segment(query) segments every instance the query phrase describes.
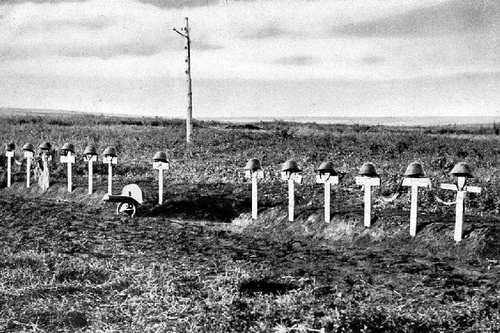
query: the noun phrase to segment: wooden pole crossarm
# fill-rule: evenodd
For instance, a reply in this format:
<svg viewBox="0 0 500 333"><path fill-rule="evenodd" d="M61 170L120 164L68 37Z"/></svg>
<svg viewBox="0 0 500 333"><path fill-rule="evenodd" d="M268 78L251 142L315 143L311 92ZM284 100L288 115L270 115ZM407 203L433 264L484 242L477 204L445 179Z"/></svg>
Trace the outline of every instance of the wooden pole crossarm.
<svg viewBox="0 0 500 333"><path fill-rule="evenodd" d="M186 35L182 33L175 28L171 29L183 37L187 39L189 39L189 36Z"/></svg>

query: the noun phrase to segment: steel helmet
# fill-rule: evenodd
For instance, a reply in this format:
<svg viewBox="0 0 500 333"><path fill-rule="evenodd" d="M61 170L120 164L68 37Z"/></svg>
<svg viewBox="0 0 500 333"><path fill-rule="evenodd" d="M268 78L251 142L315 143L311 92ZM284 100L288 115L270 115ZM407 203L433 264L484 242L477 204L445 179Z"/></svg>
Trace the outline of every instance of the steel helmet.
<svg viewBox="0 0 500 333"><path fill-rule="evenodd" d="M153 159L156 162L167 162L167 157L166 153L162 151L159 151L155 153Z"/></svg>
<svg viewBox="0 0 500 333"><path fill-rule="evenodd" d="M330 175L337 175L337 173L334 168L333 165L333 163L328 161L324 161L326 162L322 162L318 168L316 170L317 172L322 173L330 173Z"/></svg>
<svg viewBox="0 0 500 333"><path fill-rule="evenodd" d="M424 177L425 175L421 163L417 162L412 162L414 163L409 164L404 174L404 176L412 178L417 178Z"/></svg>
<svg viewBox="0 0 500 333"><path fill-rule="evenodd" d="M359 175L363 176L372 177L378 177L378 175L374 164L370 162L366 162L368 163L364 163L359 170Z"/></svg>
<svg viewBox="0 0 500 333"><path fill-rule="evenodd" d="M246 164L245 168L245 170L256 171L261 169L261 164L259 160L255 158L250 158Z"/></svg>
<svg viewBox="0 0 500 333"><path fill-rule="evenodd" d="M97 150L95 146L93 145L87 145L84 150L83 154L86 155L97 155Z"/></svg>
<svg viewBox="0 0 500 333"><path fill-rule="evenodd" d="M51 147L51 144L48 142L44 142L40 144L38 148L41 150L43 150L50 151Z"/></svg>
<svg viewBox="0 0 500 333"><path fill-rule="evenodd" d="M298 172L302 171L298 168L297 162L295 160L289 159L291 160L288 160L282 164L281 169L282 172Z"/></svg>
<svg viewBox="0 0 500 333"><path fill-rule="evenodd" d="M74 145L70 143L65 143L60 150L62 151L60 152L66 152L66 153L68 152L75 153Z"/></svg>
<svg viewBox="0 0 500 333"><path fill-rule="evenodd" d="M25 151L34 152L34 147L31 143L27 143L23 145L22 149Z"/></svg>
<svg viewBox="0 0 500 333"><path fill-rule="evenodd" d="M451 171L450 174L454 176L459 177L473 178L473 176L470 168L468 164L464 162L460 162L456 164Z"/></svg>
<svg viewBox="0 0 500 333"><path fill-rule="evenodd" d="M11 142L6 145L6 150L9 151L14 151L16 146L15 145L13 142Z"/></svg>
<svg viewBox="0 0 500 333"><path fill-rule="evenodd" d="M104 156L108 156L115 157L117 156L116 151L116 149L114 147L110 146L106 148L103 153Z"/></svg>

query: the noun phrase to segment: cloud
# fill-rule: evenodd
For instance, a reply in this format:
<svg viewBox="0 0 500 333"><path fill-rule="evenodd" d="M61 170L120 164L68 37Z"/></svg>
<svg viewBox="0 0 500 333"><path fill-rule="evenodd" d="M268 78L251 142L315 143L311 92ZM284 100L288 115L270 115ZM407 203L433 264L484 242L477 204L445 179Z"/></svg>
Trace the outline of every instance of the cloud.
<svg viewBox="0 0 500 333"><path fill-rule="evenodd" d="M287 35L286 31L276 26L270 25L263 27L247 33L243 32L241 36L241 38L246 39L257 39L274 38Z"/></svg>
<svg viewBox="0 0 500 333"><path fill-rule="evenodd" d="M412 10L408 12L365 22L352 23L341 26L334 26L331 31L336 34L344 34L358 36L416 36L478 32L493 30L500 32L500 3L496 0L456 0L450 2Z"/></svg>
<svg viewBox="0 0 500 333"><path fill-rule="evenodd" d="M187 1L88 0L79 2L11 2L0 7L0 74L53 75L80 77L121 77L145 79L149 77L165 77L180 78L184 76L185 41L172 31L172 27L181 27L184 23L184 17L189 16L193 40L192 60L193 77L203 79L225 79L288 80L321 79L383 80L404 79L426 76L443 76L474 72L496 72L500 66L500 39L495 20L498 7L490 0L481 1L493 11L481 11L481 7L469 15L465 9L475 5L472 1L422 0L352 0L325 0Z"/></svg>
<svg viewBox="0 0 500 333"><path fill-rule="evenodd" d="M315 62L315 60L313 57L309 56L297 55L299 56L282 57L275 61L276 64L287 65L298 66L302 66L309 65Z"/></svg>
<svg viewBox="0 0 500 333"><path fill-rule="evenodd" d="M382 63L386 60L385 59L384 57L376 56L366 56L361 59L362 62L366 64L375 64Z"/></svg>

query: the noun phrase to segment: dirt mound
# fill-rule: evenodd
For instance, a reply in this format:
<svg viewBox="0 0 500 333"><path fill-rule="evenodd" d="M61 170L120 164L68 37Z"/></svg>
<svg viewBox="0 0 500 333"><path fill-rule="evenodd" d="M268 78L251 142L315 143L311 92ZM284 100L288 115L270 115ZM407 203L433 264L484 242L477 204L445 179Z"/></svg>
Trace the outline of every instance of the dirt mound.
<svg viewBox="0 0 500 333"><path fill-rule="evenodd" d="M289 222L285 207L276 207L260 212L257 220L251 220L250 214L243 214L233 221L233 225L239 228L240 232L255 236L271 237L281 242L289 242L293 240L305 239L331 247L345 246L350 247L370 247L374 246L391 248L398 247L405 248L427 254L437 254L466 259L500 259L500 226L498 218L493 217L465 216L464 224L463 239L460 243L455 243L453 237L455 216L436 213L425 214L420 213L418 223L417 234L414 238L409 235L409 212L397 209L388 209L374 212L371 228L363 227L363 212L359 210L333 212L330 223L325 223L322 214L315 210L302 209L297 211L295 221Z"/></svg>

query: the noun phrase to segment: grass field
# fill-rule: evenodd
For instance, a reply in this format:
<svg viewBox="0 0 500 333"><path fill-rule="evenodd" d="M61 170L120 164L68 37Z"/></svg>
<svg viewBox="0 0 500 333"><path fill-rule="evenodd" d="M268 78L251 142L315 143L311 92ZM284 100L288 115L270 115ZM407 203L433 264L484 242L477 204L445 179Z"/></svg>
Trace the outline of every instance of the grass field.
<svg viewBox="0 0 500 333"><path fill-rule="evenodd" d="M119 152L114 189L118 193L123 185L136 182L144 191L146 202L135 219L114 215L114 206L100 201L107 187L107 169L96 163L95 194L86 196L86 165L80 155L74 168L74 193L66 193L66 168L54 159L52 167L52 185L46 193L24 187L24 168L15 166L13 188L5 188L5 156L0 161L0 331L182 332L305 332L309 329L342 332L500 332L500 220L500 177L497 171L500 138L496 128L483 126L411 128L374 126L301 124L278 122L243 124L195 122L195 142L189 154L185 151L183 122L156 118L125 118L84 115L14 115L1 117L0 143L14 141L19 148L26 142L50 141L55 148L71 141L80 153L89 142L98 146L101 153L107 145L114 145ZM362 192L353 182L359 168L365 161L375 162L382 179L382 186L375 191L375 198L402 190L399 185L406 166L415 159L422 162L433 183L434 190L421 192L418 235L412 240L409 236L409 199L405 192L392 204L375 199L373 227L365 230L362 225ZM453 243L454 207L440 205L435 197L453 201L453 194L437 189L438 183L454 181L448 173L457 161L469 161L477 177L471 182L484 188L482 194L468 196L463 242ZM322 160L331 160L344 176L332 195L332 223L322 222L323 187L314 184L314 170ZM304 170L304 183L296 188L296 222L286 222L286 186L279 179L279 164L293 157ZM261 159L266 176L259 188L259 220L250 221L250 187L241 170L251 156ZM151 167L153 153L166 149L172 166L165 178L165 204L157 206L157 172Z"/></svg>

